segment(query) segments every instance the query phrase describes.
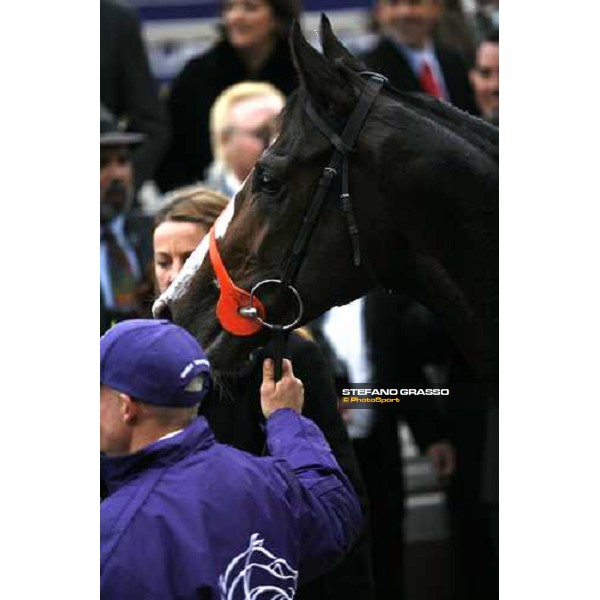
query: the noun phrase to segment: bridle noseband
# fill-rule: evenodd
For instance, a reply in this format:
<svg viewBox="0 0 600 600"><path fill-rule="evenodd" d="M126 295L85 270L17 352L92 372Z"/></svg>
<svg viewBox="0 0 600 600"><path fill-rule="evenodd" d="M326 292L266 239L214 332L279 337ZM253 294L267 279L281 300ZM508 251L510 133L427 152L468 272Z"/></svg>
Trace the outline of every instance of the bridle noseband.
<svg viewBox="0 0 600 600"><path fill-rule="evenodd" d="M251 335L264 326L278 332L288 331L297 325L303 316L303 305L300 295L293 285L304 256L309 239L317 224L317 220L334 180L341 174L341 208L345 215L352 246L354 266L358 267L363 263L358 227L349 191L349 160L372 105L388 79L377 73L366 71L359 73L368 81L360 97L341 134L337 133L318 113L308 98L304 105L305 112L317 129L334 147L334 153L328 165L323 169L316 192L305 216L289 257L284 265L281 278L263 280L256 284L250 293L235 286L226 271L216 245L214 230L210 236L210 258L221 288L221 295L217 308L217 316L224 329L236 335ZM274 285L290 291L296 300L298 311L297 317L285 325L266 322L264 307L256 295L256 290L267 285Z"/></svg>

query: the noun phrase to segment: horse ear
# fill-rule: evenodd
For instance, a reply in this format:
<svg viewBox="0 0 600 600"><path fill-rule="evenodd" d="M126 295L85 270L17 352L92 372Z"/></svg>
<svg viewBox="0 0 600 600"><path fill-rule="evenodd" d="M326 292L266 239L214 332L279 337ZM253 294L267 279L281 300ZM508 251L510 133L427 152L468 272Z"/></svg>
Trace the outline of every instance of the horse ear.
<svg viewBox="0 0 600 600"><path fill-rule="evenodd" d="M352 91L348 82L329 59L310 45L302 33L299 23L295 21L292 28L290 40L293 58L302 84L309 96L314 99L325 108L335 107L342 108L352 100Z"/></svg>
<svg viewBox="0 0 600 600"><path fill-rule="evenodd" d="M325 13L321 13L320 32L321 30L321 39L324 55L333 61L339 61L344 65L354 71L358 72L367 70L366 65L349 52L333 32L330 21Z"/></svg>

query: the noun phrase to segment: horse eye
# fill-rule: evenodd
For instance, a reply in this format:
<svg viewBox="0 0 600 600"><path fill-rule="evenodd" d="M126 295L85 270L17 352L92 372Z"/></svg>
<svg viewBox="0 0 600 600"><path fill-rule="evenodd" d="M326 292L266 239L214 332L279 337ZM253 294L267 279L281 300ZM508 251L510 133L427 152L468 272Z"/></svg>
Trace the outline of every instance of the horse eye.
<svg viewBox="0 0 600 600"><path fill-rule="evenodd" d="M253 183L253 191L258 191L263 193L272 195L276 194L279 190L279 186L275 179L266 171L262 169L260 169Z"/></svg>

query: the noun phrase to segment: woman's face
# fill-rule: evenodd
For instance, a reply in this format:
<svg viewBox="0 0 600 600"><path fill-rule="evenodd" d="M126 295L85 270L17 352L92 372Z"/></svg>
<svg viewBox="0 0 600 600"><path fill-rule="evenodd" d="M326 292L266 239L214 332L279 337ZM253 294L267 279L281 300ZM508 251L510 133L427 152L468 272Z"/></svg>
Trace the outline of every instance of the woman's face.
<svg viewBox="0 0 600 600"><path fill-rule="evenodd" d="M271 6L267 0L224 0L223 7L223 17L228 39L233 47L240 50L261 47L269 44L277 25Z"/></svg>
<svg viewBox="0 0 600 600"><path fill-rule="evenodd" d="M206 234L205 229L197 223L165 221L156 227L153 236L153 247L155 276L159 292L163 293L169 286L181 270L186 260L195 249Z"/></svg>

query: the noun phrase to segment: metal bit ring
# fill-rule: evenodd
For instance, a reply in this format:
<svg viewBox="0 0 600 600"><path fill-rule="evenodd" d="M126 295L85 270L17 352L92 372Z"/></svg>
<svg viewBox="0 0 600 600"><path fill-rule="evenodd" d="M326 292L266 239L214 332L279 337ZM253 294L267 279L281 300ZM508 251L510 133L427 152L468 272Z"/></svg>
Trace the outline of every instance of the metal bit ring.
<svg viewBox="0 0 600 600"><path fill-rule="evenodd" d="M279 325L270 323L264 320L259 316L258 311L253 305L253 299L258 289L266 284L283 284L280 279L267 279L257 283L252 289L250 293L249 306L240 308L239 312L242 316L255 319L264 326L270 329L279 328L283 330L289 330L294 328L302 318L304 309L302 301L298 292L293 286L288 284L287 287L292 293L297 301L298 309L298 316L291 322L284 325Z"/></svg>

